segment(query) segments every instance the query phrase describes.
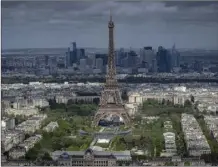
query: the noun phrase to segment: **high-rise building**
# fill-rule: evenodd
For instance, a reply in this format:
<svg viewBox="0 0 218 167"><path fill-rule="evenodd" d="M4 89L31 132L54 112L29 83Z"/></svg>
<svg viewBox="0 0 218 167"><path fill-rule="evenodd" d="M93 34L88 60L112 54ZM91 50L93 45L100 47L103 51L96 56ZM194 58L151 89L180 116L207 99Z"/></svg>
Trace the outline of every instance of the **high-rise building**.
<svg viewBox="0 0 218 167"><path fill-rule="evenodd" d="M128 66L128 52L122 52L122 54L120 54L120 65L121 67L125 67Z"/></svg>
<svg viewBox="0 0 218 167"><path fill-rule="evenodd" d="M157 56L157 60L158 72L169 73L170 73L172 69L171 56L170 52L161 46L158 49Z"/></svg>
<svg viewBox="0 0 218 167"><path fill-rule="evenodd" d="M80 66L79 64L80 71L85 71L86 70L86 66L87 64L86 59L80 59Z"/></svg>
<svg viewBox="0 0 218 167"><path fill-rule="evenodd" d="M76 44L76 42L72 42L71 44L70 51L73 51L77 49Z"/></svg>
<svg viewBox="0 0 218 167"><path fill-rule="evenodd" d="M70 47L68 47L68 49L65 55L65 68L70 67L71 66L70 55Z"/></svg>
<svg viewBox="0 0 218 167"><path fill-rule="evenodd" d="M85 57L85 50L86 49L82 48L80 50L80 59L84 59Z"/></svg>
<svg viewBox="0 0 218 167"><path fill-rule="evenodd" d="M81 50L80 49L76 49L76 56L77 62L75 63L79 63L80 59L82 59L81 56Z"/></svg>
<svg viewBox="0 0 218 167"><path fill-rule="evenodd" d="M128 68L129 66L129 64L128 57L126 57L122 59L121 62L121 66L125 68Z"/></svg>
<svg viewBox="0 0 218 167"><path fill-rule="evenodd" d="M90 68L94 68L96 64L96 59L95 54L91 54L87 56L87 66L88 64Z"/></svg>
<svg viewBox="0 0 218 167"><path fill-rule="evenodd" d="M123 48L119 48L121 49L115 53L117 53L116 56L116 65L121 66L121 62L124 57L125 59L125 53Z"/></svg>
<svg viewBox="0 0 218 167"><path fill-rule="evenodd" d="M104 66L107 65L108 62L108 58L107 54L97 54L95 55L96 59L98 58L102 58L103 60L103 64Z"/></svg>
<svg viewBox="0 0 218 167"><path fill-rule="evenodd" d="M157 63L156 59L153 59L152 62L152 72L157 72Z"/></svg>
<svg viewBox="0 0 218 167"><path fill-rule="evenodd" d="M55 74L57 71L57 57L55 56L51 56L50 55L48 64L49 68L49 73L51 74Z"/></svg>
<svg viewBox="0 0 218 167"><path fill-rule="evenodd" d="M135 52L131 50L128 54L128 66L131 67L135 67L137 64L137 56L136 52Z"/></svg>
<svg viewBox="0 0 218 167"><path fill-rule="evenodd" d="M96 61L96 67L97 69L101 69L102 71L103 67L103 62L102 58L97 58Z"/></svg>
<svg viewBox="0 0 218 167"><path fill-rule="evenodd" d="M73 66L71 65L75 64L79 62L78 55L78 50L76 46L76 42L72 42L74 43L71 43L70 52L70 65Z"/></svg>
<svg viewBox="0 0 218 167"><path fill-rule="evenodd" d="M76 50L78 48L76 46L76 42L73 42L73 50Z"/></svg>
<svg viewBox="0 0 218 167"><path fill-rule="evenodd" d="M152 67L152 60L155 59L155 53L151 46L146 46L148 47L144 47L140 52L140 61L142 62L146 62L148 65L148 69L151 69Z"/></svg>
<svg viewBox="0 0 218 167"><path fill-rule="evenodd" d="M176 48L175 44L174 44L171 51L172 59L172 67L179 67L180 65L180 54L176 49Z"/></svg>
<svg viewBox="0 0 218 167"><path fill-rule="evenodd" d="M48 66L51 67L57 67L57 57L55 56L51 56L49 57Z"/></svg>

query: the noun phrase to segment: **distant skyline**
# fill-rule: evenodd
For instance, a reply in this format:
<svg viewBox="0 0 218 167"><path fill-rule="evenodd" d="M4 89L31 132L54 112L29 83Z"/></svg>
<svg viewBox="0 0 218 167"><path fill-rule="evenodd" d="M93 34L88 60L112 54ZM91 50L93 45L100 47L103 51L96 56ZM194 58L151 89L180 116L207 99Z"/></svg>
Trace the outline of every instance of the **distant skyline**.
<svg viewBox="0 0 218 167"><path fill-rule="evenodd" d="M185 1L135 1L108 1L104 2L100 1L94 1L90 2L86 1L31 1L27 2L23 1L1 1L2 17L2 49L23 48L42 48L69 47L71 42L77 41L77 47L83 47L108 48L108 30L107 26L109 18L109 11L111 9L115 26L115 47L118 48L122 47L127 48L131 47L136 48L141 48L145 46L152 46L156 49L159 45L167 48L171 48L175 42L177 48L191 48L214 49L218 49L218 2L214 1L198 1L200 2L192 1L191 2Z"/></svg>

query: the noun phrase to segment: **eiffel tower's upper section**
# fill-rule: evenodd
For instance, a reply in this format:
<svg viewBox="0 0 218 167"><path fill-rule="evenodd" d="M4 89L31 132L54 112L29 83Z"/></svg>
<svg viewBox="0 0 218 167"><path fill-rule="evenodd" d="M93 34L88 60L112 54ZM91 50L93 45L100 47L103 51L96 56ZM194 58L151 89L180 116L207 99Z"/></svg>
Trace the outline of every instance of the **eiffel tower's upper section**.
<svg viewBox="0 0 218 167"><path fill-rule="evenodd" d="M117 87L116 70L115 62L114 45L114 21L113 23L111 12L110 13L110 19L108 23L109 33L109 41L108 58L108 69L106 77L106 83L105 87L109 88L113 87Z"/></svg>

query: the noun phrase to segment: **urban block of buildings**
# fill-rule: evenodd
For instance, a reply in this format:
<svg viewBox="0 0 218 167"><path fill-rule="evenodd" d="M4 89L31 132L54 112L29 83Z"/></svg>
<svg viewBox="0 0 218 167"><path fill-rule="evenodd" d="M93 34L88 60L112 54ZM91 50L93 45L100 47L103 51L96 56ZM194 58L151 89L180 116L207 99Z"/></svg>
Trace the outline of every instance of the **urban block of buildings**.
<svg viewBox="0 0 218 167"><path fill-rule="evenodd" d="M199 124L193 115L189 114L184 114L183 112L181 120L182 129L184 133L184 137L186 144L187 150L189 154L189 156L200 156L204 154L210 154L211 152L211 150L207 140L200 127Z"/></svg>
<svg viewBox="0 0 218 167"><path fill-rule="evenodd" d="M34 147L36 143L40 141L42 138L42 136L40 135L36 135L32 136L20 143L17 147L12 149L11 151L10 149L9 156L12 159L19 159L20 157L24 157L27 152L32 148Z"/></svg>
<svg viewBox="0 0 218 167"><path fill-rule="evenodd" d="M41 128L42 124L42 123L47 117L47 115L45 114L38 114L40 115L35 115L31 117L26 121L23 122L16 127L14 128L17 130L23 131L23 132L28 134L32 134L37 130Z"/></svg>

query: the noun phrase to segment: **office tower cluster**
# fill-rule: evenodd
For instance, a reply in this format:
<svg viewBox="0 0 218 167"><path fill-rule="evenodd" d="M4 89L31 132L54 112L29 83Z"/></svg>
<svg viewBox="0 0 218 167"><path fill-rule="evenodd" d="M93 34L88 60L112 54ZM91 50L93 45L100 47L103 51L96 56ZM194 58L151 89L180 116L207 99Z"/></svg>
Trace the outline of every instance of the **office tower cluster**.
<svg viewBox="0 0 218 167"><path fill-rule="evenodd" d="M69 47L67 52L66 53L66 67L69 67L74 65L75 64L80 64L80 59L84 59L85 57L85 49L82 48L78 49L76 45L76 42L72 42L70 47ZM83 60L82 62L84 63Z"/></svg>
<svg viewBox="0 0 218 167"><path fill-rule="evenodd" d="M82 48L78 49L75 41L72 44L71 42L71 47L69 47L67 52L66 53L66 68L74 68L81 72L86 73L104 73L106 72L107 58L107 54L97 53L90 53L86 54L85 49Z"/></svg>
<svg viewBox="0 0 218 167"><path fill-rule="evenodd" d="M147 46L140 50L140 57L141 65L141 69L147 69L147 71L153 72L157 72L156 57L155 52L151 46Z"/></svg>
<svg viewBox="0 0 218 167"><path fill-rule="evenodd" d="M96 49L90 49L78 48L76 42L72 42L67 50L66 49L47 50L46 49L39 51L30 51L22 53L12 53L17 56L8 56L3 54L2 59L2 69L3 75L15 75L46 76L53 75L55 76L65 74L83 73L88 74L105 74L107 71L108 57L108 53L102 50ZM180 55L176 48L174 44L172 49L166 49L161 46L156 50L149 46L144 47L140 49L126 49L122 48L114 50L115 58L115 62L117 69L117 73L122 74L152 73L160 72L161 73L168 73L172 72L179 71L180 63ZM199 72L203 70L203 66L201 62L195 61L191 68L195 71L199 71ZM186 66L184 63L180 65L182 70L190 69L190 66Z"/></svg>
<svg viewBox="0 0 218 167"><path fill-rule="evenodd" d="M180 66L179 61L179 54L174 45L171 49L166 49L160 46L156 52L151 46L147 46L141 49L137 52L136 50L132 49L125 50L123 47L115 51L115 63L117 67L117 73L141 73L156 72L167 73L172 72L174 68ZM107 73L107 62L108 57L106 53L85 53L85 49L77 48L76 42L73 42L66 53L66 68L74 68L81 72L86 73Z"/></svg>
<svg viewBox="0 0 218 167"><path fill-rule="evenodd" d="M165 49L164 47L160 46L159 45L158 50L156 54L156 63L154 61L153 64L156 64L156 66L157 72L164 73L168 73L175 72L176 70L178 71L179 66L180 68L180 54L176 49L174 44L172 48L173 49Z"/></svg>
<svg viewBox="0 0 218 167"><path fill-rule="evenodd" d="M151 46L147 46L139 50L139 53L130 49L129 51L125 52L123 48L122 48L116 52L116 64L117 66L122 68L123 70L124 71L132 73L145 73L152 72L169 73L174 71L175 69L180 67L180 55L178 51L176 49L174 44L172 48L173 49L165 49L164 47L160 46L156 52Z"/></svg>
<svg viewBox="0 0 218 167"><path fill-rule="evenodd" d="M171 72L172 68L172 63L171 56L170 52L161 46L159 48L158 46L157 59L158 72L169 72L167 73Z"/></svg>

